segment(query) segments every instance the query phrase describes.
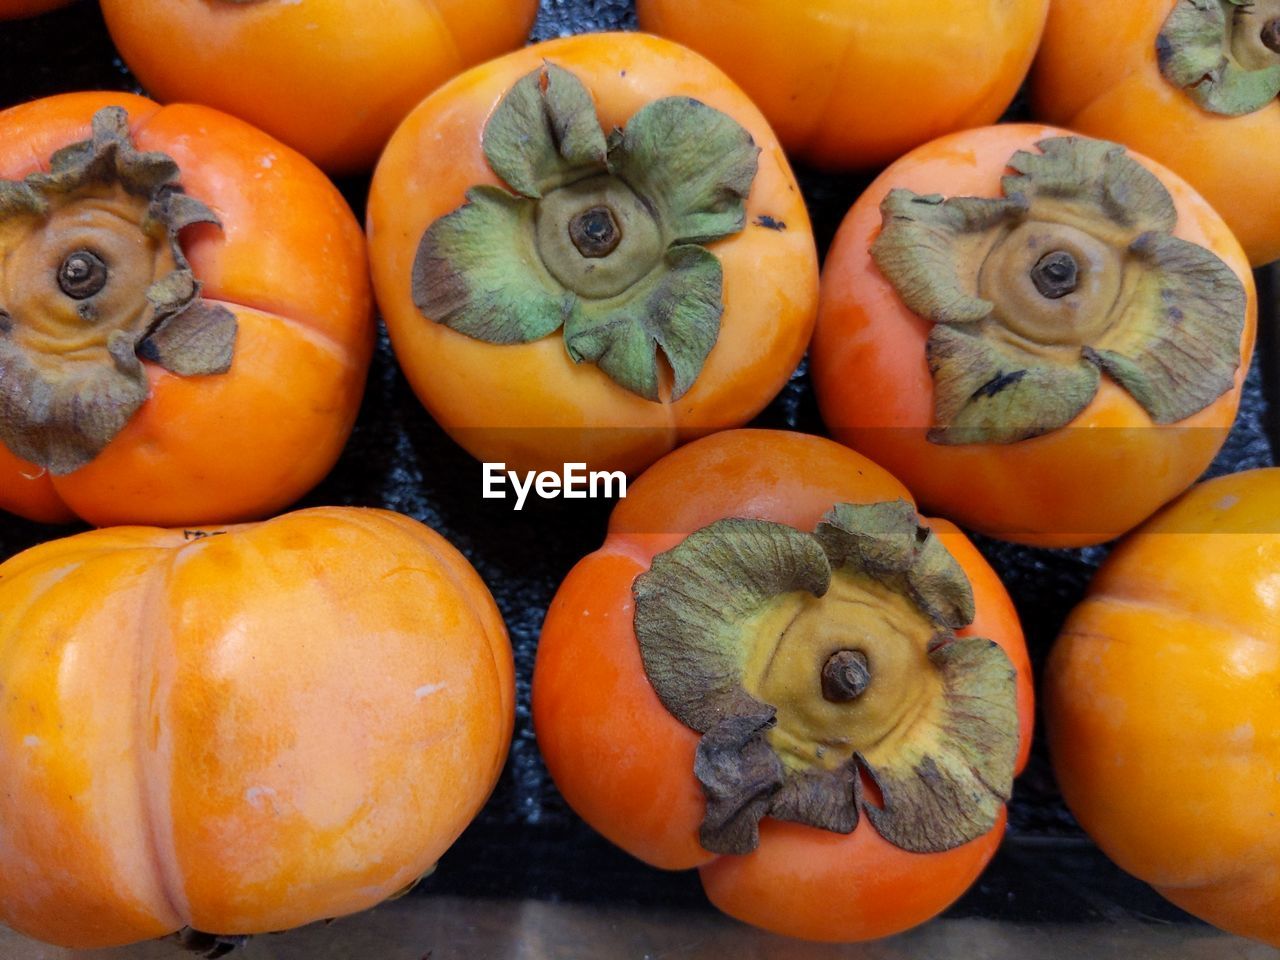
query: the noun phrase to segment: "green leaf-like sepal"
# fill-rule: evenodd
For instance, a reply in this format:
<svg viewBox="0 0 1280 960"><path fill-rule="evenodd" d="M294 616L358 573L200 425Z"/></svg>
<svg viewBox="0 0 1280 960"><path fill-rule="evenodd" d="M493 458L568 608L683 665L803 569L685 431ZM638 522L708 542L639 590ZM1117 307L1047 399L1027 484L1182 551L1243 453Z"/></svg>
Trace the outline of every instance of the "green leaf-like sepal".
<svg viewBox="0 0 1280 960"><path fill-rule="evenodd" d="M490 167L517 195L485 185L470 189L465 205L430 225L421 239L412 274L412 299L424 316L474 338L497 344L523 343L550 335L563 325L567 353L575 363L592 362L620 386L651 401L662 400L662 357L671 368L670 399L677 400L693 386L717 340L724 308L723 269L714 254L700 246L740 232L745 224L745 202L756 174L759 151L746 130L726 114L686 97L667 98L645 105L619 130L606 139L588 91L574 75L550 63L514 84L485 126L483 145Z"/></svg>
<svg viewBox="0 0 1280 960"><path fill-rule="evenodd" d="M943 694L934 704L935 711L918 718L913 728L887 745L869 751L861 758L880 791L882 803L863 805L876 830L894 845L912 852L927 853L954 848L991 830L1010 795L1018 747L1015 670L1003 650L994 642L979 638L952 638L939 643L929 653L929 659L943 678Z"/></svg>
<svg viewBox="0 0 1280 960"><path fill-rule="evenodd" d="M610 151L612 170L643 197L650 198L672 244L705 244L740 232L745 224L745 202L757 172L759 150L748 132L731 117L688 97L671 97L650 103L633 116Z"/></svg>
<svg viewBox="0 0 1280 960"><path fill-rule="evenodd" d="M960 197L946 200L939 195L918 195L907 189L892 189L881 204L884 226L871 248L872 256L882 273L891 278L898 293L912 312L933 322L957 324L979 322L990 315L995 305L976 294L976 277L962 275L958 267L966 261L965 251L977 257L989 244L989 230L1014 223L1025 214L1025 205L1014 200ZM959 244L971 245L972 251L956 250Z"/></svg>
<svg viewBox="0 0 1280 960"><path fill-rule="evenodd" d="M593 361L619 385L650 400L659 400L659 366L655 345L667 358L673 371L672 399L679 399L692 385L716 341L723 309L723 275L719 260L703 247L687 245L669 249L665 270L651 274L645 291L636 290L624 303L578 301L565 328L565 345L574 362Z"/></svg>
<svg viewBox="0 0 1280 960"><path fill-rule="evenodd" d="M483 146L486 158L496 174L518 193L530 198L540 198L547 191L573 179L584 170L600 169L605 165L607 145L589 92L572 73L549 63L520 80L502 100L484 129Z"/></svg>
<svg viewBox="0 0 1280 960"><path fill-rule="evenodd" d="M646 672L662 704L680 721L702 734L693 768L708 801L699 842L713 852L743 854L757 847L759 821L767 815L845 834L855 829L863 807L884 837L904 848L923 852L949 849L989 831L1011 789L1018 742L1015 676L1009 659L997 645L982 639L957 639L951 631L973 621L973 592L959 564L904 501L863 505L837 504L810 535L764 520L718 520L657 557L634 584L634 626ZM842 652L865 666L867 685L828 694L817 678L843 636L842 617L884 605L880 615L857 620L852 634L872 652ZM918 702L889 708L894 717L912 716L909 726L861 727L883 721L846 703L880 683L904 683L903 671L928 673L903 685ZM757 695L766 676L783 660L800 664L799 683L769 687L782 696L775 704ZM860 769L880 783L883 802L877 807L864 798ZM837 578L844 593L828 608L823 605ZM821 742L804 747L817 716ZM806 665L811 654L819 656L810 675ZM906 633L893 632L904 621L912 624ZM868 624L884 636L866 636ZM877 668L892 679L877 681Z"/></svg>
<svg viewBox="0 0 1280 960"><path fill-rule="evenodd" d="M1096 395L1103 371L1131 393L1157 424L1176 423L1207 407L1234 386L1247 307L1244 287L1235 273L1211 251L1172 236L1178 218L1172 197L1157 177L1114 143L1064 136L1039 142L1039 151L1015 152L1002 182L1005 198L920 196L903 189L892 190L882 203L883 227L871 250L875 263L911 311L933 322L926 354L934 382L934 425L928 439L939 444L1014 443L1061 429L1080 415ZM1068 274L1044 264L1065 258L1072 268Z"/></svg>
<svg viewBox="0 0 1280 960"><path fill-rule="evenodd" d="M802 590L819 597L826 592L831 572L827 559L816 539L787 525L758 520L725 519L692 533L678 547L656 556L649 570L635 581L635 629L646 671L666 708L688 726L705 733L727 716L761 717L770 711L742 688L749 647L743 635L752 618L780 594Z"/></svg>
<svg viewBox="0 0 1280 960"><path fill-rule="evenodd" d="M150 385L140 357L185 376L225 373L230 367L237 334L236 318L223 306L206 303L179 242L180 230L195 223L219 223L206 204L180 191L178 164L164 153L137 151L131 139L125 110L107 106L93 116L91 138L55 151L47 170L18 181L0 181L0 256L13 256L35 235L56 254L55 268L6 275L0 283L0 439L16 455L60 476L92 461L146 402ZM101 270L99 286L72 294L62 285L61 270L74 257L95 257ZM110 246L109 239L125 262L108 262L97 256L96 245ZM124 290L120 285L158 274L159 279ZM137 243L120 244L120 233Z"/></svg>
<svg viewBox="0 0 1280 960"><path fill-rule="evenodd" d="M1280 96L1280 56L1257 41L1268 7L1273 18L1280 13L1272 4L1257 4L1243 0L1177 0L1157 39L1157 56L1161 71L1167 80L1180 89L1205 111L1226 116L1241 116L1261 109Z"/></svg>
<svg viewBox="0 0 1280 960"><path fill-rule="evenodd" d="M1134 295L1136 314L1146 322L1119 327L1100 338L1087 357L1124 386L1158 423L1174 423L1187 418L1212 403L1222 392L1222 384L1232 384L1237 367L1246 306L1245 292L1236 275L1224 262L1203 247L1164 234L1150 233L1141 235L1130 247L1134 256L1148 266Z"/></svg>
<svg viewBox="0 0 1280 960"><path fill-rule="evenodd" d="M500 344L529 342L547 336L561 327L575 299L560 288L542 266L528 228L536 209L532 202L493 187L481 186L468 191L467 204L431 224L419 247L413 269L414 302L423 313L470 337Z"/></svg>
<svg viewBox="0 0 1280 960"><path fill-rule="evenodd" d="M1084 410L1096 395L1100 381L1098 369L1088 362L1048 363L1027 351L958 327L936 326L927 342L927 359L935 381L935 416L940 425L929 432L929 440L938 444L1013 443L1064 428Z"/></svg>

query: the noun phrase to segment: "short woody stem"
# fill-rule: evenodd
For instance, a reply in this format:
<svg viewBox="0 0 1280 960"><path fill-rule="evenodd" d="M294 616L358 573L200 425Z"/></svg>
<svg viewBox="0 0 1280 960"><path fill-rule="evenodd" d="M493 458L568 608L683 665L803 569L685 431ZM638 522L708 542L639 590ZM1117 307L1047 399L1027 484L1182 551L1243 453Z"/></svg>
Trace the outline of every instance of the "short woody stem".
<svg viewBox="0 0 1280 960"><path fill-rule="evenodd" d="M1263 27L1261 33L1261 39L1264 45L1269 49L1280 54L1280 17L1269 20Z"/></svg>
<svg viewBox="0 0 1280 960"><path fill-rule="evenodd" d="M612 209L603 205L598 205L584 211L573 218L569 225L570 237L575 247L584 258L595 259L606 257L617 248L622 239L622 233Z"/></svg>
<svg viewBox="0 0 1280 960"><path fill-rule="evenodd" d="M1075 291L1078 287L1079 267L1074 255L1064 250L1056 250L1045 254L1032 269L1031 274L1032 281L1039 293L1048 299L1059 299Z"/></svg>
<svg viewBox="0 0 1280 960"><path fill-rule="evenodd" d="M855 700L863 694L870 685L871 679L867 657L861 651L849 650L841 650L831 655L826 662L821 673L822 692L825 699L833 703L846 703Z"/></svg>

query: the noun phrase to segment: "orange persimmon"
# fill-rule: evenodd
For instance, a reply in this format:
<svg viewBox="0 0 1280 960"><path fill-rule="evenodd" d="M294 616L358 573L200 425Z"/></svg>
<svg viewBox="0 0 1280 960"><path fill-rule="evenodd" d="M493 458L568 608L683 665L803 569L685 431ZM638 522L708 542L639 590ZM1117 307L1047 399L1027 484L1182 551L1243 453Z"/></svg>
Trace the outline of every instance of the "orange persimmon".
<svg viewBox="0 0 1280 960"><path fill-rule="evenodd" d="M1280 831L1280 725L1276 724L1280 683L1280 469L1270 468L1221 477L1199 485L1121 543L1099 571L1085 600L1072 612L1050 656L1045 679L1045 716L1054 771L1066 802L1082 826L1112 859L1182 908L1221 928L1280 947Z"/></svg>
<svg viewBox="0 0 1280 960"><path fill-rule="evenodd" d="M1016 613L999 579L964 535L946 521L920 520L903 485L866 458L826 439L785 432L741 430L705 437L665 457L639 478L613 513L606 542L571 571L551 604L541 635L533 681L533 714L540 748L561 794L588 823L631 854L661 869L698 869L710 900L734 917L779 933L815 940L850 941L884 936L926 921L956 899L980 873L1001 841L1011 780L1026 761L1032 724L1032 678Z"/></svg>
<svg viewBox="0 0 1280 960"><path fill-rule="evenodd" d="M1010 104L1030 66L1044 25L1050 0L1017 0L997 4L928 0L907 4L891 0L697 0L636 0L641 28L690 46L724 69L759 104L791 156L826 169L870 168L884 165L916 146L945 133L995 122Z"/></svg>
<svg viewBox="0 0 1280 960"><path fill-rule="evenodd" d="M38 520L177 525L258 518L279 510L313 487L335 463L355 420L372 348L372 305L360 227L339 192L310 161L241 121L202 106L162 106L127 93L64 94L0 112L0 254L0 508Z"/></svg>
<svg viewBox="0 0 1280 960"><path fill-rule="evenodd" d="M431 868L484 804L504 764L514 719L513 661L502 619L482 580L460 554L437 533L397 513L349 508L315 508L246 526L192 531L129 527L95 531L40 545L0 565L0 686L0 920L26 935L72 948L100 948L158 937L187 927L224 936L274 931L365 909L397 893Z"/></svg>
<svg viewBox="0 0 1280 960"><path fill-rule="evenodd" d="M164 102L193 102L215 107L249 121L298 150L331 173L350 173L370 168L396 125L424 95L466 68L524 43L537 13L537 0L309 0L102 0L103 16L123 58L148 91Z"/></svg>
<svg viewBox="0 0 1280 960"><path fill-rule="evenodd" d="M369 199L368 230L375 290L399 360L418 397L451 436L475 456L521 469L560 469L565 462L585 461L594 467L638 471L682 441L748 421L781 389L805 350L816 311L818 261L804 202L783 153L764 119L743 93L708 61L668 41L637 34L581 35L533 46L471 70L426 98L395 133L375 172Z"/></svg>
<svg viewBox="0 0 1280 960"><path fill-rule="evenodd" d="M1256 297L1247 259L1225 224L1185 182L1162 167L1123 148L1039 125L1006 125L953 134L918 149L887 169L854 205L835 239L824 269L820 317L812 349L814 382L823 417L834 436L884 465L909 486L926 508L990 535L1043 546L1075 546L1104 541L1131 529L1193 483L1221 447L1233 422L1255 342Z"/></svg>
<svg viewBox="0 0 1280 960"><path fill-rule="evenodd" d="M1280 5L1276 0L1204 2L1189 0L1137 0L1120 4L1081 0L1054 0L1033 77L1033 103L1038 117L1080 132L1124 143L1169 167L1193 185L1226 220L1255 266L1280 258L1280 195L1274 185L1275 158L1280 155Z"/></svg>

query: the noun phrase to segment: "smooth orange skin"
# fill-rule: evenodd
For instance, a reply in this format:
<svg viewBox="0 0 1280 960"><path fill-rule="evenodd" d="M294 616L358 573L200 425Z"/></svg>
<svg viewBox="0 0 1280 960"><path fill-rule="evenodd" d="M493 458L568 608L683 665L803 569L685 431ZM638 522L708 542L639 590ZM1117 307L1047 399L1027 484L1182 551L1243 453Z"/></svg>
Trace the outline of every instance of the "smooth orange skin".
<svg viewBox="0 0 1280 960"><path fill-rule="evenodd" d="M1236 414L1255 341L1257 304L1254 282L1246 257L1221 219L1184 181L1152 161L1132 155L1157 175L1172 194L1180 218L1175 235L1213 250L1239 276L1248 296L1246 324L1234 387L1204 410L1176 424L1158 427L1130 395L1104 375L1098 395L1068 427L1019 443L946 446L929 442L925 435L933 423L934 389L924 350L932 324L909 311L868 253L883 224L879 204L892 187L951 196L998 196L1006 163L1016 151L1066 131L1035 125L1002 125L951 135L918 149L887 169L857 201L840 228L825 264L819 320L811 352L814 382L823 418L833 436L884 465L911 488L925 508L995 537L1046 547L1070 547L1105 542L1137 525L1197 480L1225 440Z"/></svg>
<svg viewBox="0 0 1280 960"><path fill-rule="evenodd" d="M575 811L604 836L647 863L665 869L699 868L709 898L726 913L775 932L812 940L855 941L888 935L928 920L962 894L990 860L1003 834L1003 819L988 834L950 852L932 855L908 854L883 841L864 817L850 836L769 820L762 824L760 849L746 856L718 856L703 849L696 838L706 803L692 768L699 735L676 720L660 702L644 671L633 627L632 583L658 553L673 547L693 531L727 516L769 519L810 531L835 502L874 502L911 496L892 476L857 453L825 439L788 432L739 429L703 438L665 457L635 481L612 515L605 544L574 567L551 604L540 639L533 683L533 715L540 748L557 787ZM928 521L971 578L979 611L973 625L960 633L990 637L1005 649L1018 672L1019 771L1029 751L1033 709L1031 672L1016 613L998 578L963 534L945 521Z"/></svg>
<svg viewBox="0 0 1280 960"><path fill-rule="evenodd" d="M185 926L222 933L270 932L365 909L392 895L430 868L481 808L504 764L514 719L513 661L504 626L485 585L463 557L439 535L402 515L372 510L320 507L193 541L179 530L133 527L96 531L38 546L0 566L0 918L25 935L72 948L104 948L164 935Z"/></svg>
<svg viewBox="0 0 1280 960"><path fill-rule="evenodd" d="M46 166L54 150L89 135L91 115L108 104L126 108L138 149L164 151L179 163L183 188L213 208L223 227L200 225L184 230L182 242L205 297L235 312L240 327L231 371L212 377L180 377L148 362L151 397L91 464L57 478L0 447L0 509L45 522L63 522L78 517L98 526L125 523L174 525L252 520L281 510L319 482L335 463L355 422L372 349L372 303L361 231L346 202L324 175L302 156L240 121L199 105L162 106L125 93L94 92L38 100L0 113L0 178L17 179Z"/></svg>
<svg viewBox="0 0 1280 960"><path fill-rule="evenodd" d="M1161 162L1190 182L1224 218L1256 267L1280 258L1280 199L1274 185L1275 156L1280 155L1280 101L1273 101L1256 112L1231 118L1203 110L1160 74L1155 41L1177 0L1137 0L1122 4L1105 4L1090 0L1054 0L1033 75L1033 102L1037 115L1049 122L1125 144Z"/></svg>
<svg viewBox="0 0 1280 960"><path fill-rule="evenodd" d="M1032 62L1050 4L1047 0L929 0L908 4L887 0L658 0L636 0L641 28L677 41L699 51L725 70L759 104L791 156L822 168L840 170L881 167L916 146L953 131L995 122L1010 104Z"/></svg>
<svg viewBox="0 0 1280 960"><path fill-rule="evenodd" d="M1045 717L1056 776L1071 811L1108 856L1182 908L1226 930L1280 947L1280 836L1275 827L1280 814L1280 700L1280 519L1280 469L1270 468L1219 478L1198 486L1121 544L1100 570L1084 602L1072 612L1051 654L1045 678Z"/></svg>
<svg viewBox="0 0 1280 960"><path fill-rule="evenodd" d="M298 150L331 174L353 173L369 169L398 123L422 97L469 66L520 46L527 38L537 12L537 0L307 0L306 4L267 0L245 4L221 0L103 0L102 9L109 31L124 60L149 92L164 102L198 102L245 119Z"/></svg>
<svg viewBox="0 0 1280 960"><path fill-rule="evenodd" d="M798 363L809 340L817 308L817 258L807 212L785 156L762 115L726 76L701 57L665 40L638 34L580 35L533 46L467 72L425 100L395 133L375 172L369 199L368 232L375 289L397 356L418 397L449 435L480 460L506 462L511 469L561 469L565 462L585 461L595 468L637 472L682 442L748 421L779 391ZM501 185L482 154L482 129L492 110L519 78L539 68L546 60L574 72L592 92L604 129L621 126L643 105L666 96L690 96L732 116L749 131L762 151L742 233L708 245L724 266L725 307L718 341L693 387L677 402L651 402L618 386L593 364L573 364L559 332L525 345L494 345L470 338L422 316L410 297L411 269L420 238L430 224L462 205L467 188L479 184ZM754 225L763 214L787 224L785 232Z"/></svg>
<svg viewBox="0 0 1280 960"><path fill-rule="evenodd" d="M74 0L0 0L0 20L26 18L47 12L70 4Z"/></svg>

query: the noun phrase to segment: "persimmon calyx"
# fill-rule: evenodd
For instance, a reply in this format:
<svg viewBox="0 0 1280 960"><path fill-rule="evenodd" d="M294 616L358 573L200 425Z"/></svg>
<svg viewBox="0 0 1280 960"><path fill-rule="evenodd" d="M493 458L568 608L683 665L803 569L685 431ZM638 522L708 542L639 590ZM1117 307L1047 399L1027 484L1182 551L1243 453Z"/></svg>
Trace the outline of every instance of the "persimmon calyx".
<svg viewBox="0 0 1280 960"><path fill-rule="evenodd" d="M205 204L181 191L177 164L165 154L137 151L130 140L125 110L108 106L94 115L91 139L62 148L51 157L50 170L15 181L0 181L0 441L18 456L61 476L92 461L148 399L149 385L142 359L184 376L219 374L230 368L237 330L235 316L225 308L204 301L177 237L190 224L219 222Z"/></svg>
<svg viewBox="0 0 1280 960"><path fill-rule="evenodd" d="M666 709L701 735L694 770L708 800L699 840L711 852L742 854L757 848L760 819L770 816L840 833L853 832L863 810L879 834L902 849L924 853L952 849L991 830L1011 792L1018 742L1015 670L1004 651L990 640L955 635L974 618L972 589L960 566L904 500L866 505L838 504L812 534L764 520L726 518L699 530L662 555L634 582L634 625L646 674Z"/></svg>
<svg viewBox="0 0 1280 960"><path fill-rule="evenodd" d="M745 224L745 203L756 174L759 150L748 132L728 116L693 99L674 97L652 101L606 138L589 92L572 73L549 63L518 81L501 101L484 128L483 146L490 168L511 190L485 185L470 188L464 205L431 224L421 239L412 272L412 300L425 317L471 337L497 344L530 343L562 329L566 351L575 363L592 362L620 386L653 402L662 399L662 357L671 367L670 399L678 399L692 387L718 337L723 307L723 272L719 260L704 245L740 232Z"/></svg>
<svg viewBox="0 0 1280 960"><path fill-rule="evenodd" d="M1235 273L1210 250L1171 235L1178 218L1172 197L1158 179L1117 145L1077 136L1040 141L1039 152L1019 151L1011 158L1001 198L923 196L904 189L893 189L882 202L883 228L871 248L874 261L910 310L933 323L926 350L935 390L934 426L928 438L938 444L1013 443L1060 429L1076 418L1095 397L1104 372L1131 394L1157 424L1178 423L1208 406L1234 386L1247 307L1245 288Z"/></svg>
<svg viewBox="0 0 1280 960"><path fill-rule="evenodd" d="M1157 37L1157 58L1163 76L1207 112L1238 117L1261 109L1280 95L1280 0L1178 0Z"/></svg>

